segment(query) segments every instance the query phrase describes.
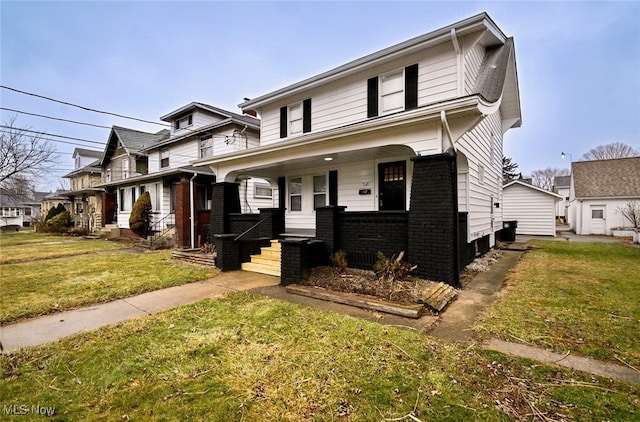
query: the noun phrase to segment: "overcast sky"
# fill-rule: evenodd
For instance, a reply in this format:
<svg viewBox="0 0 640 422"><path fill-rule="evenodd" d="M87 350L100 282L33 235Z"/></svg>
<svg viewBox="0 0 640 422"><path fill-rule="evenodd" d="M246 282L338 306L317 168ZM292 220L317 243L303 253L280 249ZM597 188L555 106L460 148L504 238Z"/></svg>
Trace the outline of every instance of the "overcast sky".
<svg viewBox="0 0 640 422"><path fill-rule="evenodd" d="M542 167L569 167L568 159L561 159L560 152L570 153L574 161L592 147L618 141L640 149L640 2L213 2L16 2L1 0L1 85L100 110L159 122L159 117L195 100L237 112L243 97L254 98L397 43L486 11L507 36L514 36L523 120L523 127L506 132L504 154L512 158L525 175ZM90 112L0 88L1 107L106 126L117 125L155 132L163 127ZM110 130L17 114L16 125L50 133L92 140L98 143L80 142L83 147L102 150ZM60 186L56 178L72 170L71 152L78 146L56 142L61 157L54 176L37 188L46 191ZM0 110L3 125L17 113Z"/></svg>

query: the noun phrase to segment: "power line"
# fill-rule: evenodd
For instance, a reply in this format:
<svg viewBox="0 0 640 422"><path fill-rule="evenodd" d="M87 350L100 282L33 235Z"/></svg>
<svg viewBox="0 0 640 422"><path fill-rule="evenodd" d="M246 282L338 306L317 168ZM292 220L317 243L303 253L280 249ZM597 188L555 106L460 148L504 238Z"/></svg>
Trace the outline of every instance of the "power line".
<svg viewBox="0 0 640 422"><path fill-rule="evenodd" d="M62 135L58 135L49 133L45 133L33 130L25 129L17 129L11 126L1 125L0 124L0 128L9 129L16 131L34 133L40 135L44 135L57 137L66 139L75 140L102 145L104 145L104 142L93 141L81 138L70 137Z"/></svg>
<svg viewBox="0 0 640 422"><path fill-rule="evenodd" d="M171 127L171 125L142 119L110 112L90 108L75 104L36 94L32 93L9 87L4 85L0 85L0 88L6 89L26 95L44 99L54 102L78 108L88 111L104 114L126 119L133 120L146 123L158 125L165 127Z"/></svg>
<svg viewBox="0 0 640 422"><path fill-rule="evenodd" d="M38 139L60 143L79 146L87 148L91 147L91 146L74 142L65 141L58 139L50 138L42 136ZM0 133L13 133L10 131L4 130L0 129ZM94 141L89 141L92 142Z"/></svg>
<svg viewBox="0 0 640 422"><path fill-rule="evenodd" d="M108 129L112 128L109 126L100 125L89 123L81 122L49 116L33 113L12 109L10 108L0 107L0 110L4 110L21 114L29 115L54 120L72 123L76 124L89 126Z"/></svg>

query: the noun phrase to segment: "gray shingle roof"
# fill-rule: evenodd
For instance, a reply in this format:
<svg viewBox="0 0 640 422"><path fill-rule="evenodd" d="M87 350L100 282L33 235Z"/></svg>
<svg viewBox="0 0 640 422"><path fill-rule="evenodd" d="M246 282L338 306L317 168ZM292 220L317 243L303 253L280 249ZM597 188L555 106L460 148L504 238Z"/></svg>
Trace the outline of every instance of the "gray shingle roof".
<svg viewBox="0 0 640 422"><path fill-rule="evenodd" d="M118 137L123 147L131 154L139 154L142 149L147 148L152 145L160 142L168 138L169 134L169 130L166 129L154 134L117 126L113 126L113 131Z"/></svg>
<svg viewBox="0 0 640 422"><path fill-rule="evenodd" d="M483 62L480 68L474 89L474 93L481 95L486 101L495 102L500 99L502 95L510 57L513 52L514 46L513 38L508 38L503 45L496 47L487 49Z"/></svg>
<svg viewBox="0 0 640 422"><path fill-rule="evenodd" d="M605 197L640 197L640 157L574 162L572 164L572 174L576 198Z"/></svg>

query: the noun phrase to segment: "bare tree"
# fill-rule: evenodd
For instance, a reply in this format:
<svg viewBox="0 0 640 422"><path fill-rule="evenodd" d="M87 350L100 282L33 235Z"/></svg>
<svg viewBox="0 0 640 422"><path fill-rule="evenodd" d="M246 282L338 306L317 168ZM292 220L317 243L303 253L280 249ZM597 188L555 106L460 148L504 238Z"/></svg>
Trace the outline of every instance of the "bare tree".
<svg viewBox="0 0 640 422"><path fill-rule="evenodd" d="M548 168L533 171L531 175L532 184L543 189L551 191L553 187L554 178L558 176L565 176L570 174L569 169L565 169L546 167Z"/></svg>
<svg viewBox="0 0 640 422"><path fill-rule="evenodd" d="M581 160L594 160L611 159L640 156L640 150L634 148L628 145L618 142L597 146L582 155Z"/></svg>
<svg viewBox="0 0 640 422"><path fill-rule="evenodd" d="M10 183L12 178L17 178L21 180L27 180L33 183L38 176L46 172L58 159L58 155L55 148L48 141L44 140L42 134L31 131L27 128L20 128L16 127L15 122L16 118L14 116L9 122L4 124L0 130L0 184L5 185Z"/></svg>
<svg viewBox="0 0 640 422"><path fill-rule="evenodd" d="M617 207L617 211L627 220L631 222L632 227L640 227L640 203L635 201L630 201L623 207Z"/></svg>

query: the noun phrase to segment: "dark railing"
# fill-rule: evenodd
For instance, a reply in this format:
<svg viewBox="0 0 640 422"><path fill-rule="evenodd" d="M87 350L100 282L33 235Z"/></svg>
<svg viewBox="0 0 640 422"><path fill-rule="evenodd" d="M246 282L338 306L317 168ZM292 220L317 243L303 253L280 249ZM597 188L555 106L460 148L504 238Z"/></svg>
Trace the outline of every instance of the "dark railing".
<svg viewBox="0 0 640 422"><path fill-rule="evenodd" d="M155 242L169 231L175 227L175 213L172 212L159 220L152 225L150 233L149 244L152 249Z"/></svg>

